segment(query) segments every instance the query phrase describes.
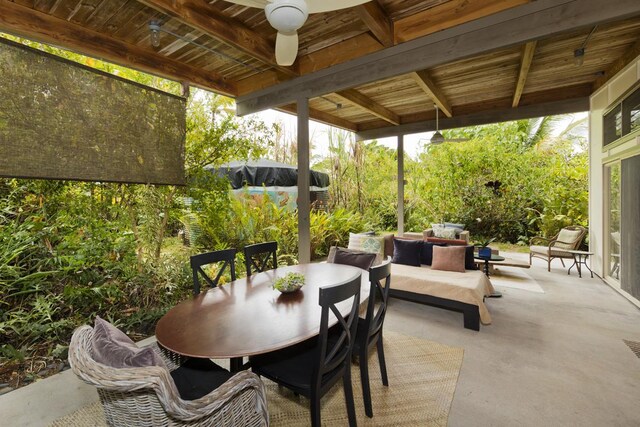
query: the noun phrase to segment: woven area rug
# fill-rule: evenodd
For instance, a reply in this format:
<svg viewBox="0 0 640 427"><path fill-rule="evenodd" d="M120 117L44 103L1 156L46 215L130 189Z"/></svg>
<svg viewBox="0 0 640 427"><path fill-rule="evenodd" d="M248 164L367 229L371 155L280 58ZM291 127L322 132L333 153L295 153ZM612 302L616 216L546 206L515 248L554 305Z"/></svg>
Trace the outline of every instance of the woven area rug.
<svg viewBox="0 0 640 427"><path fill-rule="evenodd" d="M501 266L494 269L494 273L490 277L490 281L494 286L521 290L537 293L546 293L536 280L531 277L527 272L520 268L504 267Z"/></svg>
<svg viewBox="0 0 640 427"><path fill-rule="evenodd" d="M369 361L374 418L370 419L366 417L363 406L359 367L352 365L354 395L358 424L362 426L446 426L450 409L463 359L463 349L448 346L391 332L385 332L385 351L390 387L384 387L381 382L377 357L375 351ZM278 427L308 426L310 423L308 401L265 379L267 390L271 426ZM347 418L342 387L337 385L321 400L322 426L347 426ZM60 427L91 426L106 426L101 405L96 402L54 422L52 426Z"/></svg>

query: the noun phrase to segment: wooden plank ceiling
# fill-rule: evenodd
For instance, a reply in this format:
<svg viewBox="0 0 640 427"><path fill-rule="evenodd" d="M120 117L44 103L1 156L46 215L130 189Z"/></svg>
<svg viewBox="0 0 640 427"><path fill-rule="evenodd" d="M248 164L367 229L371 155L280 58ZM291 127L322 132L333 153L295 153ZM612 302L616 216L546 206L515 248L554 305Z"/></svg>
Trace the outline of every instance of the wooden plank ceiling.
<svg viewBox="0 0 640 427"><path fill-rule="evenodd" d="M41 41L234 97L243 95L424 36L525 4L531 0L375 0L353 8L310 16L300 31L300 47L297 61L290 67L278 66L274 58L275 31L266 20L264 11L217 0L0 0L0 31ZM583 65L574 65L574 50L580 48L593 28L581 28L569 33L483 54L426 70L421 70L310 99L311 118L354 131L365 131L434 119L434 104L448 117L563 100L587 96L640 52L640 17L598 25L586 45ZM151 47L149 25L152 20L160 22L164 31L160 35L160 48ZM295 111L295 105L282 106L283 111ZM193 40L211 50L188 43Z"/></svg>

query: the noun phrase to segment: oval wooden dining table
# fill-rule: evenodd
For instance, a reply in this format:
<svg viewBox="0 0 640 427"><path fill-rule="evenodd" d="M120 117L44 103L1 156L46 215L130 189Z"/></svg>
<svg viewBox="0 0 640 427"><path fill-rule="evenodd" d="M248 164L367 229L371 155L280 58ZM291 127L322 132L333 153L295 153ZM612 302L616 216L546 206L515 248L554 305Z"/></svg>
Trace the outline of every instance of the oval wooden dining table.
<svg viewBox="0 0 640 427"><path fill-rule="evenodd" d="M260 354L280 349L301 342L318 334L321 314L319 303L319 288L337 284L350 280L361 274L361 304L367 300L369 295L368 272L352 266L325 263L281 267L243 278L209 290L179 304L166 313L159 321L156 327L156 337L159 343L170 351L186 356L204 358L241 360L242 357ZM270 287L274 281L290 272L302 273L305 277L305 285L298 291L284 295ZM341 314L346 315L350 312L351 301L347 300L337 306Z"/></svg>

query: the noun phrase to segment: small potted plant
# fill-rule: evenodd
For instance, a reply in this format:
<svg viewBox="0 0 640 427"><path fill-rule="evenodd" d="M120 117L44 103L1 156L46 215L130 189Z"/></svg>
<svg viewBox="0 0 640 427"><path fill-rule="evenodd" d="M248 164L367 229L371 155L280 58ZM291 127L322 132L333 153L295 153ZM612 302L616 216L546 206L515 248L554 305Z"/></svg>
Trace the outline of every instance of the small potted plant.
<svg viewBox="0 0 640 427"><path fill-rule="evenodd" d="M305 283L305 275L298 273L289 273L283 277L278 278L273 284L272 288L277 290L283 293L289 293L294 292L300 289Z"/></svg>
<svg viewBox="0 0 640 427"><path fill-rule="evenodd" d="M497 239L493 238L490 238L492 239L486 239L475 243L474 246L478 247L478 256L482 258L491 258L492 252L491 248L488 246Z"/></svg>

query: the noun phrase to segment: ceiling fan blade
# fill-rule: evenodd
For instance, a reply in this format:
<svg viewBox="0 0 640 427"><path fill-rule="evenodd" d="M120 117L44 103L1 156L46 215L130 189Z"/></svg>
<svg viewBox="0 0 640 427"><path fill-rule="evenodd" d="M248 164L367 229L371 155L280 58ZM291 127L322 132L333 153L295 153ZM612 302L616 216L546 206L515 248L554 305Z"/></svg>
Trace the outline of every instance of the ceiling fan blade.
<svg viewBox="0 0 640 427"><path fill-rule="evenodd" d="M306 0L307 5L309 13L319 13L343 9L353 7L370 1L372 0Z"/></svg>
<svg viewBox="0 0 640 427"><path fill-rule="evenodd" d="M266 5L272 1L273 0L225 0L225 1L239 5L257 8L261 8L263 9Z"/></svg>
<svg viewBox="0 0 640 427"><path fill-rule="evenodd" d="M298 36L297 32L290 34L286 34L278 32L276 40L276 50L275 54L278 65L285 66L290 66L295 62L298 52Z"/></svg>
<svg viewBox="0 0 640 427"><path fill-rule="evenodd" d="M444 140L447 142L466 142L470 140L467 138L448 138Z"/></svg>

